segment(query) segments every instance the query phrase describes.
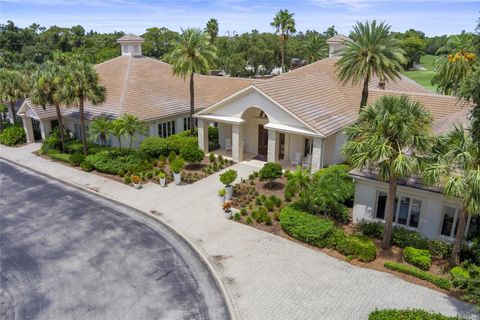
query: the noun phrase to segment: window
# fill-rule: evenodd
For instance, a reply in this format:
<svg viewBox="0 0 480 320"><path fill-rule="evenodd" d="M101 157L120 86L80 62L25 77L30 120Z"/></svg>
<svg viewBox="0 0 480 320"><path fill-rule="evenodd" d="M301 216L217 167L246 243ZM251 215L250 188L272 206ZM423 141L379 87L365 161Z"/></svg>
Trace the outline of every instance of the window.
<svg viewBox="0 0 480 320"><path fill-rule="evenodd" d="M163 138L165 138L176 133L175 122L176 121L169 121L167 122L166 122L158 124L158 135Z"/></svg>
<svg viewBox="0 0 480 320"><path fill-rule="evenodd" d="M279 160L281 160L285 159L285 133L279 133Z"/></svg>
<svg viewBox="0 0 480 320"><path fill-rule="evenodd" d="M190 123L189 119L191 118L187 117L185 118L183 118L183 127L184 131L189 130L190 130ZM194 122L195 128L198 127L198 119L196 118L195 117Z"/></svg>
<svg viewBox="0 0 480 320"><path fill-rule="evenodd" d="M304 142L304 157L308 157L307 156L312 154L313 148L313 140L311 139L305 139Z"/></svg>
<svg viewBox="0 0 480 320"><path fill-rule="evenodd" d="M393 222L398 225L402 225L407 226L414 228L418 228L420 217L421 211L421 207L422 201L408 197L403 196L399 199L395 197ZM387 194L383 192L379 192L377 198L377 203L375 215L376 218L384 220L386 213L387 198Z"/></svg>
<svg viewBox="0 0 480 320"><path fill-rule="evenodd" d="M50 124L51 126L51 130L53 130L59 127L59 121L57 120L51 120Z"/></svg>
<svg viewBox="0 0 480 320"><path fill-rule="evenodd" d="M456 226L458 221L456 208L447 206L445 206L444 209L443 219L441 231L441 235L443 235L449 237L453 237L455 236Z"/></svg>

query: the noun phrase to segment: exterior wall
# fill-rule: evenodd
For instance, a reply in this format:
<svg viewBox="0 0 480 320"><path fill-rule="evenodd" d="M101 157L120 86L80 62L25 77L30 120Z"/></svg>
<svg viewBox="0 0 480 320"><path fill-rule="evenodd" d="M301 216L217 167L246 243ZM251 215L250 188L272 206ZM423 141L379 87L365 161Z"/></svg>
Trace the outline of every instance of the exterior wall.
<svg viewBox="0 0 480 320"><path fill-rule="evenodd" d="M232 125L223 123L219 123L218 125L218 129L219 139L220 148L225 149L225 142L227 138L231 141L232 135Z"/></svg>
<svg viewBox="0 0 480 320"><path fill-rule="evenodd" d="M417 229L406 227L407 229L411 229L419 232L428 238L452 241L453 239L440 235L440 232L442 223L444 206L449 205L457 208L461 208L461 203L459 200L447 198L441 194L415 188L403 186L398 186L397 196L407 196L422 201L419 225ZM363 219L371 220L384 221L379 219L375 218L378 191L388 193L388 184L383 182L367 179L356 179L356 184L354 205L353 212L353 221L357 222Z"/></svg>
<svg viewBox="0 0 480 320"><path fill-rule="evenodd" d="M341 154L341 150L346 140L346 136L342 132L338 132L328 136L325 140L324 161L324 165L327 166L337 164L344 162L344 158Z"/></svg>

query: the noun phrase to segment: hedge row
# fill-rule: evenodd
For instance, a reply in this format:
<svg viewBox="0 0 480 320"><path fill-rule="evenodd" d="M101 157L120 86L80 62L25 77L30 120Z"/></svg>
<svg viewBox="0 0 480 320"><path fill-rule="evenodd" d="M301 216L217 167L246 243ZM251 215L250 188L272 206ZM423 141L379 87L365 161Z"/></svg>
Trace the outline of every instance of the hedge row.
<svg viewBox="0 0 480 320"><path fill-rule="evenodd" d="M139 149L149 156L153 158L157 158L163 155L163 156L167 157L172 150L178 155L183 147L188 146L198 146L198 138L195 136L190 136L189 131L185 131L178 134L172 135L166 138L156 137L154 136L145 138L142 142Z"/></svg>
<svg viewBox="0 0 480 320"><path fill-rule="evenodd" d="M376 310L370 313L368 320L431 320L464 320L464 318L454 317L448 317L438 313L434 313L416 309L408 310L404 310L387 309L383 310Z"/></svg>
<svg viewBox="0 0 480 320"><path fill-rule="evenodd" d="M432 262L431 258L430 253L428 250L422 249L418 249L411 247L406 247L403 251L403 255L406 261L411 264L421 269L426 271L430 269Z"/></svg>
<svg viewBox="0 0 480 320"><path fill-rule="evenodd" d="M437 276L433 274L415 267L395 262L388 261L383 264L385 268L403 273L414 276L427 281L433 284L442 289L449 290L451 286L451 284L449 280L445 278Z"/></svg>
<svg viewBox="0 0 480 320"><path fill-rule="evenodd" d="M376 248L373 242L365 237L347 235L340 229L334 227L333 221L316 216L296 209L291 206L287 206L280 211L280 224L285 232L295 238L304 242L312 244L321 248L326 247L336 250L348 257L355 258L365 262L373 261L376 257Z"/></svg>
<svg viewBox="0 0 480 320"><path fill-rule="evenodd" d="M103 151L96 154L90 155L85 158L85 162L90 166L100 172L122 176L128 173L139 173L151 169L152 165L148 160L148 157L142 152L133 150L128 152L116 150L112 152Z"/></svg>

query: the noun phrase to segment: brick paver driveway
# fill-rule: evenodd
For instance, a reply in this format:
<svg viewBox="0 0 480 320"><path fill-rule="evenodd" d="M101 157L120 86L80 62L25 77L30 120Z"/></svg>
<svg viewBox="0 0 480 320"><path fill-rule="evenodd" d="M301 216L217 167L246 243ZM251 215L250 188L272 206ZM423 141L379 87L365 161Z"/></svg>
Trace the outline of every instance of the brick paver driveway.
<svg viewBox="0 0 480 320"><path fill-rule="evenodd" d="M0 319L228 319L229 315L222 294L207 268L194 251L177 235L164 226L123 207L84 192L47 179L0 161L0 205L1 211L0 238L1 264Z"/></svg>

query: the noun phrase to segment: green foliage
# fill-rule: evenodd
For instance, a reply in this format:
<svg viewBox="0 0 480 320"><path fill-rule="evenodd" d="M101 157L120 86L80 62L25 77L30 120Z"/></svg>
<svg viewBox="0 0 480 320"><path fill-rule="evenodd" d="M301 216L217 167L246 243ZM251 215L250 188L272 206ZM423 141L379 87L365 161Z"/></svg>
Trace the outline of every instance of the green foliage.
<svg viewBox="0 0 480 320"><path fill-rule="evenodd" d="M212 152L210 152L209 155L209 161L210 163L214 163L216 162L216 158L214 153Z"/></svg>
<svg viewBox="0 0 480 320"><path fill-rule="evenodd" d="M339 229L336 230L328 243L329 247L338 251L344 255L348 257L353 257L363 262L370 262L376 259L376 247L374 243L366 237L358 236L351 236L347 235Z"/></svg>
<svg viewBox="0 0 480 320"><path fill-rule="evenodd" d="M170 145L167 139L162 138L154 136L150 136L152 137L147 137L141 142L140 146L140 150L148 155L153 158L157 158L161 156L162 155L167 157L170 152Z"/></svg>
<svg viewBox="0 0 480 320"><path fill-rule="evenodd" d="M178 174L179 173L183 170L185 164L183 159L179 157L178 157L170 164L170 168L173 172L174 173Z"/></svg>
<svg viewBox="0 0 480 320"><path fill-rule="evenodd" d="M275 202L269 199L267 199L264 203L264 205L267 209L269 211L273 211L275 207Z"/></svg>
<svg viewBox="0 0 480 320"><path fill-rule="evenodd" d="M457 267L454 267L449 271L451 276L452 284L454 286L460 288L464 288L467 286L468 282L471 278L468 270L460 266L455 266Z"/></svg>
<svg viewBox="0 0 480 320"><path fill-rule="evenodd" d="M63 162L71 164L71 158L70 160L71 155L69 154L57 152L50 152L48 154L52 160Z"/></svg>
<svg viewBox="0 0 480 320"><path fill-rule="evenodd" d="M127 153L121 151L117 151L111 154L105 150L96 154L87 156L85 160L89 162L97 171L105 173L120 175L127 172L135 173L136 172L142 172L151 168L151 165L148 161L147 156L143 152L137 151L133 151L127 154Z"/></svg>
<svg viewBox="0 0 480 320"><path fill-rule="evenodd" d="M243 216L246 216L248 213L246 209L247 208L243 208L240 210L240 214Z"/></svg>
<svg viewBox="0 0 480 320"><path fill-rule="evenodd" d="M428 249L430 252L432 256L446 259L447 258L451 255L452 248L452 244L443 241L437 240L428 240Z"/></svg>
<svg viewBox="0 0 480 320"><path fill-rule="evenodd" d="M89 172L94 170L94 168L92 164L88 161L84 160L80 165L81 169L84 171Z"/></svg>
<svg viewBox="0 0 480 320"><path fill-rule="evenodd" d="M85 160L85 156L82 154L72 154L70 157L70 161L72 165L76 166L80 166L83 161Z"/></svg>
<svg viewBox="0 0 480 320"><path fill-rule="evenodd" d="M4 129L0 134L0 144L2 144L8 146L17 146L22 144L26 142L26 137L24 129L20 126L15 125Z"/></svg>
<svg viewBox="0 0 480 320"><path fill-rule="evenodd" d="M464 320L463 318L457 317L450 317L444 316L440 314L416 309L408 310L404 310L386 309L384 310L376 310L370 313L368 320Z"/></svg>
<svg viewBox="0 0 480 320"><path fill-rule="evenodd" d="M192 163L196 163L200 162L204 159L205 155L203 151L204 150L199 149L197 145L184 145L180 150L180 156L186 161Z"/></svg>
<svg viewBox="0 0 480 320"><path fill-rule="evenodd" d="M261 180L267 180L271 182L281 177L282 175L282 168L280 164L271 162L267 162L262 168L259 173L259 176Z"/></svg>
<svg viewBox="0 0 480 320"><path fill-rule="evenodd" d="M249 223L249 225L253 223L253 220L251 216L248 216L245 221L248 225Z"/></svg>
<svg viewBox="0 0 480 320"><path fill-rule="evenodd" d="M227 186L232 184L234 182L237 177L237 171L232 169L228 170L222 174L221 174L219 178L222 183Z"/></svg>
<svg viewBox="0 0 480 320"><path fill-rule="evenodd" d="M132 179L130 175L125 175L123 178L123 179L124 184L128 184L127 185L132 183Z"/></svg>
<svg viewBox="0 0 480 320"><path fill-rule="evenodd" d="M176 156L175 150L174 152L173 150L169 152L168 157L168 163L171 164L172 164L175 159L176 159L177 155Z"/></svg>
<svg viewBox="0 0 480 320"><path fill-rule="evenodd" d="M236 214L235 212L234 219L236 221L240 221L241 219L241 215L237 212Z"/></svg>
<svg viewBox="0 0 480 320"><path fill-rule="evenodd" d="M442 289L449 290L451 285L449 280L442 277L437 276L433 274L415 267L391 261L386 261L384 267L392 270L411 275L427 281L433 284Z"/></svg>
<svg viewBox="0 0 480 320"><path fill-rule="evenodd" d="M411 264L423 270L428 271L430 268L432 263L430 253L428 250L422 249L418 249L411 247L406 247L403 251L403 255L406 261Z"/></svg>
<svg viewBox="0 0 480 320"><path fill-rule="evenodd" d="M381 239L383 237L384 225L383 223L366 220L361 220L361 221L357 223L357 227L360 232L364 235L368 237L372 237L377 239Z"/></svg>
<svg viewBox="0 0 480 320"><path fill-rule="evenodd" d="M413 247L419 249L428 249L428 239L419 233L414 231L409 230L405 228L396 226L393 230L391 242L392 244L402 248L409 247Z"/></svg>

